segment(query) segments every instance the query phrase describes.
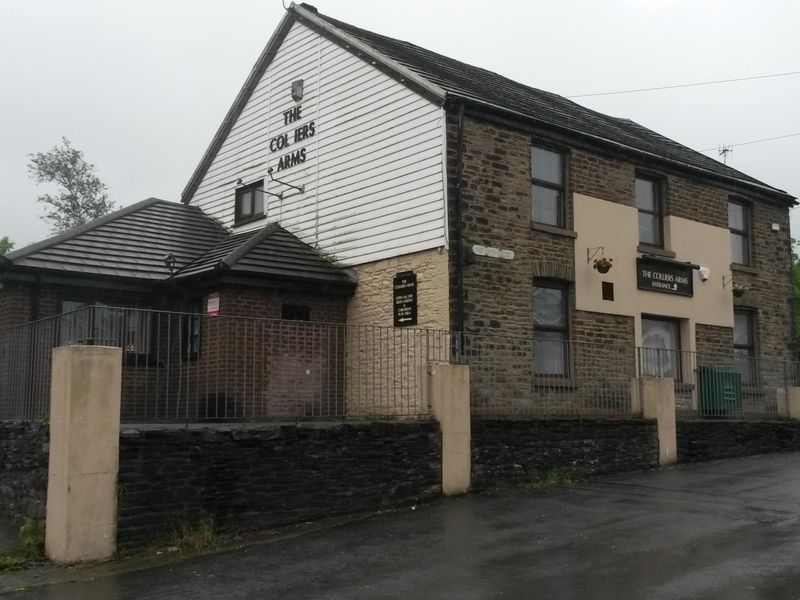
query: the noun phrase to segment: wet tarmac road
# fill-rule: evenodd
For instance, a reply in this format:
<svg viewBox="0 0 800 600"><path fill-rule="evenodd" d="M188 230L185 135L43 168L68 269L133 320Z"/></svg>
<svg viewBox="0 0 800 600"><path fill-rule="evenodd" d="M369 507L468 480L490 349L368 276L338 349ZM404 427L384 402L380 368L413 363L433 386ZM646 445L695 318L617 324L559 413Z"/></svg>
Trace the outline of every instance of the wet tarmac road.
<svg viewBox="0 0 800 600"><path fill-rule="evenodd" d="M604 478L583 485L539 491L505 490L430 504L414 510L371 516L297 536L281 537L232 551L196 557L168 565L82 582L56 584L0 596L3 600L244 599L344 598L517 599L655 599L800 600L800 454L784 454L686 466L656 472Z"/></svg>

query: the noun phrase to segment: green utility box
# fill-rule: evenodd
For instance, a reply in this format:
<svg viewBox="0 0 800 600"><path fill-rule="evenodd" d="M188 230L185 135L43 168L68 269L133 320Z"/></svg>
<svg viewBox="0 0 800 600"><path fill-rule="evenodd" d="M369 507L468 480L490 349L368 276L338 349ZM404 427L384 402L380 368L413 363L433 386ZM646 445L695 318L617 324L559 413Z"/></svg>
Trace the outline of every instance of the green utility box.
<svg viewBox="0 0 800 600"><path fill-rule="evenodd" d="M698 377L700 408L703 414L714 416L725 416L740 412L742 408L742 385L740 373L731 368L698 367Z"/></svg>

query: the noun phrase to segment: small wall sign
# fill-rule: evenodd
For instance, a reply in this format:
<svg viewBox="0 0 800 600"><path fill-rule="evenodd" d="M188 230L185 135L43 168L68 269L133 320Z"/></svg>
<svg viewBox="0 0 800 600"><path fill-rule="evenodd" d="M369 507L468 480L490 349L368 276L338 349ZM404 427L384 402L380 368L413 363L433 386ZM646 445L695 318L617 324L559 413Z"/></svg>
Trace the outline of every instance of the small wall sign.
<svg viewBox="0 0 800 600"><path fill-rule="evenodd" d="M220 313L220 294L217 292L209 295L207 301L207 314L210 316L218 316Z"/></svg>
<svg viewBox="0 0 800 600"><path fill-rule="evenodd" d="M417 278L415 273L411 272L405 272L396 274L393 281L393 301L394 327L412 326L417 324Z"/></svg>
<svg viewBox="0 0 800 600"><path fill-rule="evenodd" d="M693 268L689 265L682 265L655 259L637 258L637 285L638 289L685 296L689 297L693 296Z"/></svg>

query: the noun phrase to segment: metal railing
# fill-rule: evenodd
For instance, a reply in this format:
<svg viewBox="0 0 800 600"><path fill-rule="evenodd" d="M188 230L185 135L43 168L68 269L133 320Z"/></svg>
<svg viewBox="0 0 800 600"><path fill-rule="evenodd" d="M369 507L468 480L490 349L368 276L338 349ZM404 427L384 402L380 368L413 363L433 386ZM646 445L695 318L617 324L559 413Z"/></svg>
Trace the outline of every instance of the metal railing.
<svg viewBox="0 0 800 600"><path fill-rule="evenodd" d="M536 338L454 333L448 331L233 317L94 306L0 331L0 419L43 419L49 414L52 347L74 344L100 344L122 348L122 419L127 422L160 421L183 422L330 419L416 419L430 415L426 373L434 361L455 362L470 366L471 409L474 418L633 417L631 379L640 376L672 377L675 381L676 411L683 417L773 418L785 414L787 387L800 384L800 363L738 355L715 355L570 341L543 336Z"/></svg>
<svg viewBox="0 0 800 600"><path fill-rule="evenodd" d="M424 330L204 315L94 306L0 331L0 419L41 419L48 415L52 347L75 344L107 345L122 348L122 420L129 422L152 421L225 421L378 418L420 418L430 413L423 387L425 370L432 360L447 360L450 352L446 333Z"/></svg>
<svg viewBox="0 0 800 600"><path fill-rule="evenodd" d="M729 354L716 354L648 348L638 348L638 374L645 376L670 377L674 379L676 411L679 417L754 419L775 419L785 415L788 387L800 385L800 363L781 359L757 357L733 352Z"/></svg>
<svg viewBox="0 0 800 600"><path fill-rule="evenodd" d="M635 376L635 351L632 346L588 343L553 339L537 339L468 334L453 334L458 362L470 366L471 403L472 416L478 418L548 418L581 416L594 417L633 417L631 410L631 381Z"/></svg>

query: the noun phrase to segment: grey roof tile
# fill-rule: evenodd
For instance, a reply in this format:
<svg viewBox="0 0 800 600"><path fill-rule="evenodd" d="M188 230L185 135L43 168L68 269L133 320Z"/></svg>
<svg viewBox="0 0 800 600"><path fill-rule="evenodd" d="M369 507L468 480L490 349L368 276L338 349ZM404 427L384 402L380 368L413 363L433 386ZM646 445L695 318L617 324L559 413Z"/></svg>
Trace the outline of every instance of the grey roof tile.
<svg viewBox="0 0 800 600"><path fill-rule="evenodd" d="M274 224L258 231L232 235L196 207L151 198L118 211L88 224L8 254L0 264L1 268L46 270L52 272L135 279L149 281L165 281L173 278L183 280L212 273L216 270L248 275L349 285L354 285L350 277L296 237ZM176 259L174 272L170 273L164 259L171 253Z"/></svg>
<svg viewBox="0 0 800 600"><path fill-rule="evenodd" d="M787 200L793 198L786 193L628 119L612 117L585 107L557 94L530 87L488 70L473 66L425 49L410 43L374 33L324 15L316 13L323 20L444 89L449 94L530 119L538 123L584 135L684 167L702 171L767 191L785 195Z"/></svg>
<svg viewBox="0 0 800 600"><path fill-rule="evenodd" d="M333 264L308 245L292 234L276 224L271 224L260 230L233 235L220 243L203 256L177 273L174 279L180 279L220 271L245 275L260 275L270 278L299 279L350 286L356 285L351 277L342 269Z"/></svg>

